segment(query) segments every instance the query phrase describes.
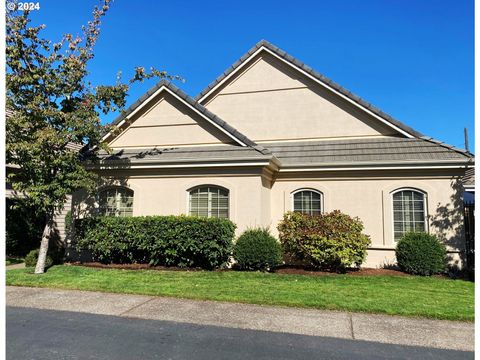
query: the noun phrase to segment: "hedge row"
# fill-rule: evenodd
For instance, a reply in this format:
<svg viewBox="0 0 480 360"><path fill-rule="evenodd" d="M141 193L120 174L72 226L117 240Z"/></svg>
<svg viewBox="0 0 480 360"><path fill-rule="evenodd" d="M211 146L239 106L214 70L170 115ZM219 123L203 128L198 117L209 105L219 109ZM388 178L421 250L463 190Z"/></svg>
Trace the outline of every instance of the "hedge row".
<svg viewBox="0 0 480 360"><path fill-rule="evenodd" d="M88 218L75 221L75 237L78 251L83 254L88 253L94 261L119 264L136 263L148 263L152 265L187 267L199 267L207 269L218 268L228 263L232 254L236 261L238 268L245 270L272 270L282 263L283 252L296 261L318 268L341 271L352 266L360 266L366 258L367 247L370 243L369 236L363 233L364 228L360 219L351 217L338 211L311 216L293 212L285 214L278 227L280 243L267 230L259 228L246 230L233 245L236 225L226 219L183 216L109 217ZM398 244L396 252L399 267L405 272L422 275L430 275L444 271L446 264L446 248L434 236L423 233L409 233L404 236ZM37 261L38 251L29 254L32 264Z"/></svg>
<svg viewBox="0 0 480 360"><path fill-rule="evenodd" d="M287 213L279 226L280 243L265 229L251 229L244 232L233 247L234 234L236 226L228 219L181 216L111 217L100 217L77 220L75 235L78 251L82 254L87 254L95 261L120 264L137 263L147 263L154 265L189 267L199 267L209 269L217 268L226 264L233 254L239 268L246 270L271 270L282 263L283 251L292 258L316 267L333 270L342 270L353 265L358 266L365 260L367 247L370 242L369 237L362 233L363 225L359 219L351 217L338 211L313 216L296 213Z"/></svg>
<svg viewBox="0 0 480 360"><path fill-rule="evenodd" d="M232 251L232 246L236 225L229 220L225 219L182 216L146 216L144 217L100 217L76 220L75 224L76 230L77 250L81 252L89 252L94 261L106 263L147 263L154 265L189 267L198 267L209 269L220 267L227 262Z"/></svg>

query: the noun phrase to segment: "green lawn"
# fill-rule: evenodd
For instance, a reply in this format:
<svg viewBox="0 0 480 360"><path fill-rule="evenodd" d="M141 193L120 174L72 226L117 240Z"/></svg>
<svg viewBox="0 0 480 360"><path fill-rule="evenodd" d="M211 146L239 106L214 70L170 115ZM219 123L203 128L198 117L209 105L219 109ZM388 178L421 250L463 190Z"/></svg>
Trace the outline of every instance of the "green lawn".
<svg viewBox="0 0 480 360"><path fill-rule="evenodd" d="M44 287L152 295L259 304L378 313L408 316L416 316L441 319L474 321L474 283L466 281L440 278L418 277L372 276L368 277L345 275L315 276L276 274L252 272L234 272L133 270L99 269L76 266L54 266L42 275L34 275L30 269L7 270L6 275L6 285Z"/></svg>

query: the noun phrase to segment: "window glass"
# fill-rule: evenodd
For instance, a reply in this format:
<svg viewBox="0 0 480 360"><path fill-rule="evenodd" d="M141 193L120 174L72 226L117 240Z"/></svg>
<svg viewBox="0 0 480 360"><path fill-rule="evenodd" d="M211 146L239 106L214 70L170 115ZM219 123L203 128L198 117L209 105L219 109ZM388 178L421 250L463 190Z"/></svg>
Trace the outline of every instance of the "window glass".
<svg viewBox="0 0 480 360"><path fill-rule="evenodd" d="M124 217L133 215L133 191L129 189L125 188L118 187L116 188L110 188L103 190L99 193L99 214L105 216L115 216Z"/></svg>
<svg viewBox="0 0 480 360"><path fill-rule="evenodd" d="M219 187L209 186L203 186L191 190L189 196L189 209L190 215L208 217L229 218L229 194L228 190Z"/></svg>
<svg viewBox="0 0 480 360"><path fill-rule="evenodd" d="M300 212L305 214L314 215L322 213L322 196L319 192L308 190L302 190L294 193L293 198L294 212Z"/></svg>
<svg viewBox="0 0 480 360"><path fill-rule="evenodd" d="M393 201L394 240L396 241L400 240L405 233L412 231L426 231L425 196L422 192L411 190L403 190L394 193L392 197Z"/></svg>

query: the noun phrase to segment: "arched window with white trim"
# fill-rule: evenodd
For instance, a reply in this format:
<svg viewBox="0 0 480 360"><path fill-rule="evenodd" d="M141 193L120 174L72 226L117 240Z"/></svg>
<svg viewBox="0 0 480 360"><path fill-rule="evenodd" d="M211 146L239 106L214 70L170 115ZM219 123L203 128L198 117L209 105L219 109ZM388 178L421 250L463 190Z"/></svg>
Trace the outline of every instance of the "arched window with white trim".
<svg viewBox="0 0 480 360"><path fill-rule="evenodd" d="M301 189L292 193L293 201L293 212L299 212L304 214L313 215L317 215L322 213L323 209L323 194L318 191L310 189Z"/></svg>
<svg viewBox="0 0 480 360"><path fill-rule="evenodd" d="M401 239L406 232L427 232L427 219L426 196L424 193L415 189L399 189L392 193L393 207L393 218L394 240L397 241Z"/></svg>
<svg viewBox="0 0 480 360"><path fill-rule="evenodd" d="M123 187L110 187L99 191L98 198L99 207L98 209L99 215L106 216L129 217L133 215L133 203L134 193L131 189Z"/></svg>
<svg viewBox="0 0 480 360"><path fill-rule="evenodd" d="M210 185L201 185L189 191L189 214L195 216L225 218L229 218L229 191L226 189L221 187Z"/></svg>

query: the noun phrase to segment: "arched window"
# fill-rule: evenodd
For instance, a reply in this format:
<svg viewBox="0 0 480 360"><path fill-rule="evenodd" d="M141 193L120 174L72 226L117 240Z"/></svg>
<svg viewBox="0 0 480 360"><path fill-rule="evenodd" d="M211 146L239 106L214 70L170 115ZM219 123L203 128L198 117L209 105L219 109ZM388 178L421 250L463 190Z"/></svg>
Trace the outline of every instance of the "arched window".
<svg viewBox="0 0 480 360"><path fill-rule="evenodd" d="M204 185L205 186L200 186L193 189L189 192L189 211L190 215L207 217L228 218L229 216L229 190L216 186Z"/></svg>
<svg viewBox="0 0 480 360"><path fill-rule="evenodd" d="M427 231L427 227L426 222L427 218L426 209L425 194L419 191L412 189L403 189L395 191L392 195L393 203L393 214L394 240L396 241L400 240L405 233L413 231L422 232Z"/></svg>
<svg viewBox="0 0 480 360"><path fill-rule="evenodd" d="M127 217L133 215L133 200L134 192L130 189L122 187L114 187L110 188L107 188L99 192L99 214L105 216L110 216Z"/></svg>
<svg viewBox="0 0 480 360"><path fill-rule="evenodd" d="M322 208L323 196L320 192L313 190L306 189L308 190L298 190L293 193L293 211L311 215L316 215L321 213L323 209Z"/></svg>

